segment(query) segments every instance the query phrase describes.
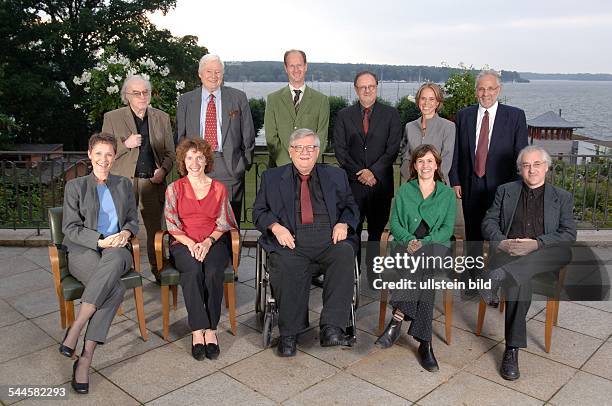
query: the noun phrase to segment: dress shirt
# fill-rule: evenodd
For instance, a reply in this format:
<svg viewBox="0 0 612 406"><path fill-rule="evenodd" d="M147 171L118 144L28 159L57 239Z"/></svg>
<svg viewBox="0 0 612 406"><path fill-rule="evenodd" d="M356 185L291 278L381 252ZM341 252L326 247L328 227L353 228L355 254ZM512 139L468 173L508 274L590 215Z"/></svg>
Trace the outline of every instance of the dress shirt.
<svg viewBox="0 0 612 406"><path fill-rule="evenodd" d="M221 88L219 88L214 92L212 93L215 97L214 101L215 103L217 119L217 152L222 152L222 135L221 131L222 119L222 111ZM211 93L202 85L202 98L201 102L200 123L200 136L204 139L205 124L206 118L207 109Z"/></svg>
<svg viewBox="0 0 612 406"><path fill-rule="evenodd" d="M300 87L298 88L294 87L290 84L289 83L291 101L293 104L293 99L295 95L294 89L295 90L300 90L301 92L299 96L298 102L296 105L296 106L300 104L303 98L305 89L306 87L305 83Z"/></svg>
<svg viewBox="0 0 612 406"><path fill-rule="evenodd" d="M535 239L544 233L544 226L543 222L544 216L544 193L545 185L532 189L523 183L521 193L508 235L508 239L521 238L528 238Z"/></svg>
<svg viewBox="0 0 612 406"><path fill-rule="evenodd" d="M489 129L488 146L488 150L489 148L495 119L497 108L499 103L496 101L490 108L486 109L479 105L478 110L477 116L476 135L475 144L476 148L478 144L481 125L484 116L485 110L489 112Z"/></svg>
<svg viewBox="0 0 612 406"><path fill-rule="evenodd" d="M313 212L313 223L330 223L330 221L322 190L316 169L313 168L310 174L310 178L308 180L308 186L310 193L311 201ZM299 171L293 166L293 172L296 188L295 202L296 212L296 224L302 224L301 219L302 219L300 194L301 188L301 180L299 176Z"/></svg>
<svg viewBox="0 0 612 406"><path fill-rule="evenodd" d="M151 144L150 139L148 119L148 115L146 111L144 116L142 119L139 117L130 109L132 113L137 131L137 133L141 135L141 144L139 147L139 153L134 175L137 177L150 178L153 176L156 166Z"/></svg>

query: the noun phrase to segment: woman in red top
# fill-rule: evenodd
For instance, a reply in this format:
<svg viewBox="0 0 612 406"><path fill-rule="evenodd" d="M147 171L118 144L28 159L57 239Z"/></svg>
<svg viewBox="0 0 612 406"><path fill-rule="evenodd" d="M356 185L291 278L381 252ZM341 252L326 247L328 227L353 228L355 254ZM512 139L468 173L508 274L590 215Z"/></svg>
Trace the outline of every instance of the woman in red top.
<svg viewBox="0 0 612 406"><path fill-rule="evenodd" d="M192 332L192 356L199 361L204 358L215 359L220 354L216 333L216 328L220 318L221 306L223 295L224 270L228 263L231 253L228 230L237 228L235 218L230 205L226 188L223 184L206 175L212 171L214 156L209 144L204 139L184 139L178 146L176 152L179 173L184 176L167 187L164 212L168 230L171 236L170 253L176 268L180 273L180 281L188 314L188 322Z"/></svg>

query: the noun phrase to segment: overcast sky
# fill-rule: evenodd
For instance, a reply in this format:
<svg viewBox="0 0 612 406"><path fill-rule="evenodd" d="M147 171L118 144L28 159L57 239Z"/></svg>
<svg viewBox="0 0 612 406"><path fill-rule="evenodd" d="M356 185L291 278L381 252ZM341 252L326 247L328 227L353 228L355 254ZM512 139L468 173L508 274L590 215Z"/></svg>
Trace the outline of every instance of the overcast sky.
<svg viewBox="0 0 612 406"><path fill-rule="evenodd" d="M612 73L612 0L509 0L505 1L453 0L412 1L408 0L260 0L228 0L224 1L178 0L176 9L165 16L156 13L151 18L154 23L180 36L190 34L198 36L200 44L227 61L281 60L285 49L298 48L305 50L310 62L364 63L402 65L429 65L440 66L442 62L455 67L461 62L481 69L485 65L497 69L551 73L562 72Z"/></svg>

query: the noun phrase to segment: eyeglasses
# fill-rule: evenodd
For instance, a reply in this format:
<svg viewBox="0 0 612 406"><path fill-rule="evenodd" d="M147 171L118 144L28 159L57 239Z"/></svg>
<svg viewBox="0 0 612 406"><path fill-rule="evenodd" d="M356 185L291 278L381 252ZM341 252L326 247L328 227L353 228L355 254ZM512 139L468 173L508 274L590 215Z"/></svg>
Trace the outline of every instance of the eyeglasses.
<svg viewBox="0 0 612 406"><path fill-rule="evenodd" d="M365 90L374 91L377 87L377 85L367 85L369 86L364 86L356 87L357 91L362 93L363 92L367 91Z"/></svg>
<svg viewBox="0 0 612 406"><path fill-rule="evenodd" d="M488 88L481 87L477 88L477 92L479 93L483 93L487 92L488 93L492 93L498 90L499 88L499 86L495 86L497 87L486 87Z"/></svg>
<svg viewBox="0 0 612 406"><path fill-rule="evenodd" d="M318 147L314 145L292 145L291 148L293 148L297 153L301 153L304 151L308 152L309 153L313 152Z"/></svg>
<svg viewBox="0 0 612 406"><path fill-rule="evenodd" d="M536 161L532 163L521 163L521 168L526 170L531 168L538 169L542 168L545 164L546 166L546 162Z"/></svg>
<svg viewBox="0 0 612 406"><path fill-rule="evenodd" d="M133 91L126 94L137 97L148 97L150 93L148 92L150 91L147 90L143 91Z"/></svg>

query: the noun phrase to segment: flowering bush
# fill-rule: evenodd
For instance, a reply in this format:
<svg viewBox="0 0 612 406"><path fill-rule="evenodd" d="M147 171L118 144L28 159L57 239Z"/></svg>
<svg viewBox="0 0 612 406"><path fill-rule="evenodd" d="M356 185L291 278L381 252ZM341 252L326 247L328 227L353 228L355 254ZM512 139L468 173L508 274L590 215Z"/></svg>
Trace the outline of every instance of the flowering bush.
<svg viewBox="0 0 612 406"><path fill-rule="evenodd" d="M121 87L125 78L131 75L140 74L151 82L153 88L151 101L151 105L168 113L171 118L175 116L177 100L185 85L184 81L176 81L169 77L170 71L161 58L143 57L134 62L110 48L101 52L98 63L93 68L83 71L80 77L76 76L72 79L74 84L81 87L84 93L80 104L75 104L74 109L82 109L87 115L89 123L95 128L101 128L104 113L123 106L120 95Z"/></svg>

